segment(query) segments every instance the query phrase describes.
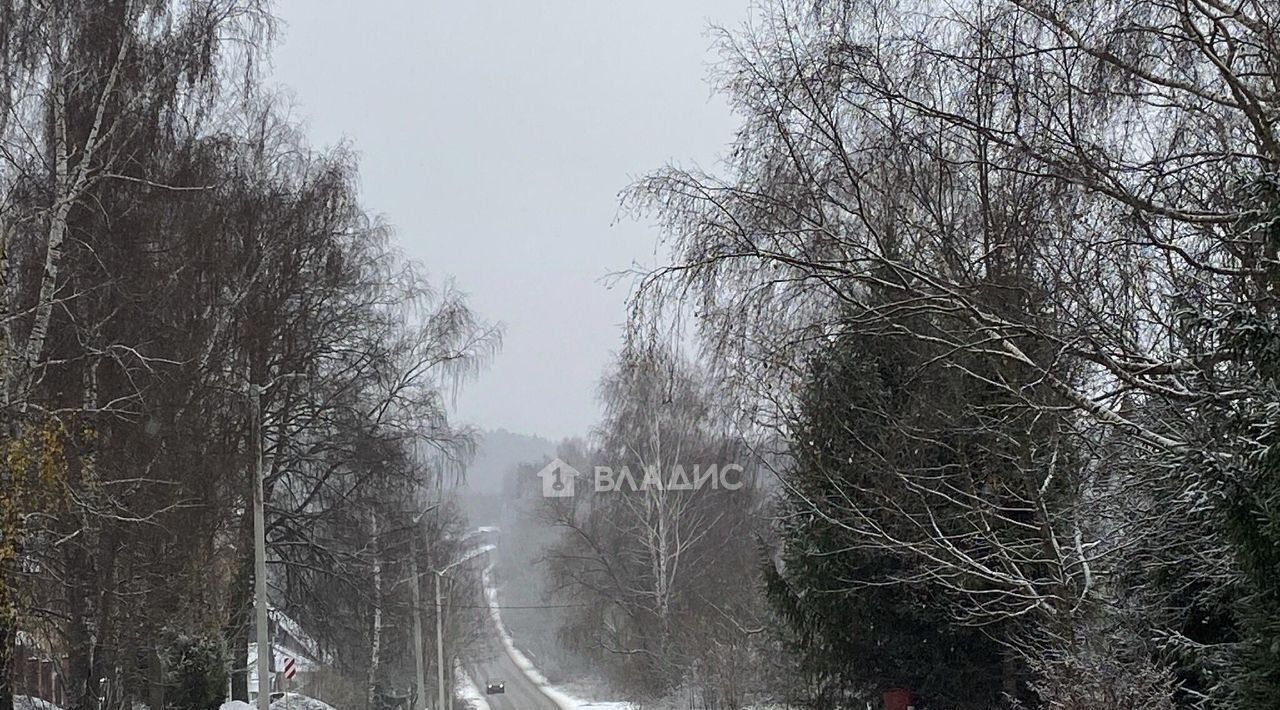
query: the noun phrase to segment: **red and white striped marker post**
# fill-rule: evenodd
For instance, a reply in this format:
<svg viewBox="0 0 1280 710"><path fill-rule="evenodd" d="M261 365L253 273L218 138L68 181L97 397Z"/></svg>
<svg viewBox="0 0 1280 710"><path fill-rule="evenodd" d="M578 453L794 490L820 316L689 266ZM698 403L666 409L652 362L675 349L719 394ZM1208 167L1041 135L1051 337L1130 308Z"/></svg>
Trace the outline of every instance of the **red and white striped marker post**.
<svg viewBox="0 0 1280 710"><path fill-rule="evenodd" d="M289 697L289 682L295 678L296 674L296 666L295 659L291 657L287 657L283 666L284 686L284 694L285 706L286 710L290 706Z"/></svg>

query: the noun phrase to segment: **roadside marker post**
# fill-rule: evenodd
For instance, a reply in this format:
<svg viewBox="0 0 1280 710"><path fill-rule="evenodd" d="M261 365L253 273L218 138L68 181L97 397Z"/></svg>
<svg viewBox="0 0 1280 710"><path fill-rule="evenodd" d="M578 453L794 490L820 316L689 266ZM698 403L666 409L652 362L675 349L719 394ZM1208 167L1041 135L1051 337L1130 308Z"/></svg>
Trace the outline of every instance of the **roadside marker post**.
<svg viewBox="0 0 1280 710"><path fill-rule="evenodd" d="M296 674L296 665L295 660L291 657L287 657L285 661L283 669L284 683L284 697L286 710L290 707L289 693L289 682L295 678Z"/></svg>

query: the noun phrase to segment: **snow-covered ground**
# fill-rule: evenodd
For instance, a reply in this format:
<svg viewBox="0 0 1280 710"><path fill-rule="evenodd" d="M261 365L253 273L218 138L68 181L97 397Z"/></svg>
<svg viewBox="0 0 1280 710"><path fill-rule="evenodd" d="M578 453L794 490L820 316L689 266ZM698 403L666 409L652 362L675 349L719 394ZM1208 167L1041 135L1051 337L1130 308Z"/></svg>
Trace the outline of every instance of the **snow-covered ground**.
<svg viewBox="0 0 1280 710"><path fill-rule="evenodd" d="M285 696L271 703L270 710L335 710L333 707L321 701L298 693L286 693Z"/></svg>
<svg viewBox="0 0 1280 710"><path fill-rule="evenodd" d="M287 693L286 696L272 702L270 706L271 710L335 710L332 706L313 698L297 693ZM256 710L257 705L239 701L227 701L220 706L220 710Z"/></svg>
<svg viewBox="0 0 1280 710"><path fill-rule="evenodd" d="M490 706L478 687L468 674L462 669L461 665L455 665L454 673L455 679L455 691L458 698L464 701L470 710L490 710Z"/></svg>
<svg viewBox="0 0 1280 710"><path fill-rule="evenodd" d="M45 700L24 695L18 695L13 697L14 705L14 710L60 710L59 707Z"/></svg>
<svg viewBox="0 0 1280 710"><path fill-rule="evenodd" d="M500 606L492 576L492 566L485 568L482 575L483 584L491 618L509 656L525 675L563 710L576 710L583 708L614 710L631 710L632 704L622 701L591 701L572 696L560 688L552 685L523 652L516 647L510 634L501 619Z"/></svg>
<svg viewBox="0 0 1280 710"><path fill-rule="evenodd" d="M630 710L634 708L633 704L625 701L599 700L591 700L587 698L596 698L607 697L611 694L601 683L583 682L568 682L555 686L563 693L577 702L579 708L589 708L593 710Z"/></svg>

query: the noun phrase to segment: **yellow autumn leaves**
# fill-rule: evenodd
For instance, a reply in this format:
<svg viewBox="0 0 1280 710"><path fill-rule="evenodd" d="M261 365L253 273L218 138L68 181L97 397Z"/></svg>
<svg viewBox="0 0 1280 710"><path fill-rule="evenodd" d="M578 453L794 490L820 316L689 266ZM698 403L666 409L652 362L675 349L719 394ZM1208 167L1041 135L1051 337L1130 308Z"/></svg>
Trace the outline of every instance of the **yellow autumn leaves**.
<svg viewBox="0 0 1280 710"><path fill-rule="evenodd" d="M15 569L27 531L27 521L31 514L54 509L65 499L68 436L65 426L57 420L47 419L37 424L25 427L15 436L0 439L0 450L3 454L3 464L0 468L0 619L12 618L16 612L13 580L11 576Z"/></svg>

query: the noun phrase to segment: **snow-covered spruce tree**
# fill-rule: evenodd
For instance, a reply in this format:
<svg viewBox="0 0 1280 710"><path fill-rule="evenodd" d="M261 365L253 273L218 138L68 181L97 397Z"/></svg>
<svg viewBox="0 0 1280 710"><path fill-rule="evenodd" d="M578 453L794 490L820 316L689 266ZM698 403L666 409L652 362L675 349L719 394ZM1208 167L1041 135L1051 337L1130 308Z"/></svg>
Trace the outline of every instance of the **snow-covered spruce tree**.
<svg viewBox="0 0 1280 710"><path fill-rule="evenodd" d="M978 357L968 358L960 368L938 366L939 349L912 339L887 333L867 334L853 331L812 357L809 379L792 430L794 463L787 472L783 510L783 563L770 582L773 602L795 630L799 648L816 668L823 665L851 691L872 696L887 687L908 686L932 703L974 709L996 707L1025 693L1027 661L1043 648L1029 643L1039 624L1071 610L1071 597L1051 555L1045 555L1046 531L1058 526L1072 497L1071 453L1036 443L1055 439L1053 418L1034 408L1017 415L1020 404L982 381L1013 377ZM1024 656L1021 645L1037 648Z"/></svg>
<svg viewBox="0 0 1280 710"><path fill-rule="evenodd" d="M1233 325L1234 336L1231 343L1242 359L1253 367L1262 384L1265 397L1251 403L1258 420L1252 431L1240 433L1247 440L1256 438L1259 446L1228 491L1226 533L1235 548L1243 578L1242 593L1235 614L1241 637L1239 665L1231 694L1240 707L1280 706L1280 406L1280 276L1280 174L1272 173L1253 181L1245 193L1249 211L1242 223L1245 239L1261 246L1265 299L1256 304L1251 312L1241 313Z"/></svg>
<svg viewBox="0 0 1280 710"><path fill-rule="evenodd" d="M224 702L228 679L226 653L221 638L217 635L193 636L178 633L171 641L166 651L165 664L167 683L164 704L169 710L216 710Z"/></svg>
<svg viewBox="0 0 1280 710"><path fill-rule="evenodd" d="M1237 193L1243 212L1235 224L1234 251L1252 274L1232 281L1231 288L1199 301L1182 297L1177 335L1189 352L1197 353L1195 384L1201 394L1193 407L1151 403L1142 417L1151 422L1183 420L1193 445L1183 452L1126 460L1130 510L1117 516L1122 531L1140 523L1142 533L1132 537L1114 587L1134 638L1146 637L1153 661L1166 667L1177 681L1175 697L1181 708L1275 707L1280 690L1280 465L1275 446L1280 429L1280 330L1275 319L1280 306L1275 255L1280 244L1280 194L1274 174L1265 174L1246 181Z"/></svg>
<svg viewBox="0 0 1280 710"><path fill-rule="evenodd" d="M1228 433L1238 442L1235 459L1216 458L1203 462L1218 470L1220 484L1218 502L1221 510L1222 534L1233 552L1239 577L1229 614L1234 623L1235 638L1230 663L1220 681L1229 706L1259 708L1280 707L1280 403L1280 239L1280 174L1268 173L1252 181L1241 191L1246 211L1239 224L1241 245L1253 249L1259 273L1236 307L1218 327L1223 346L1235 357L1234 368L1248 383L1246 396L1233 399L1226 424Z"/></svg>

